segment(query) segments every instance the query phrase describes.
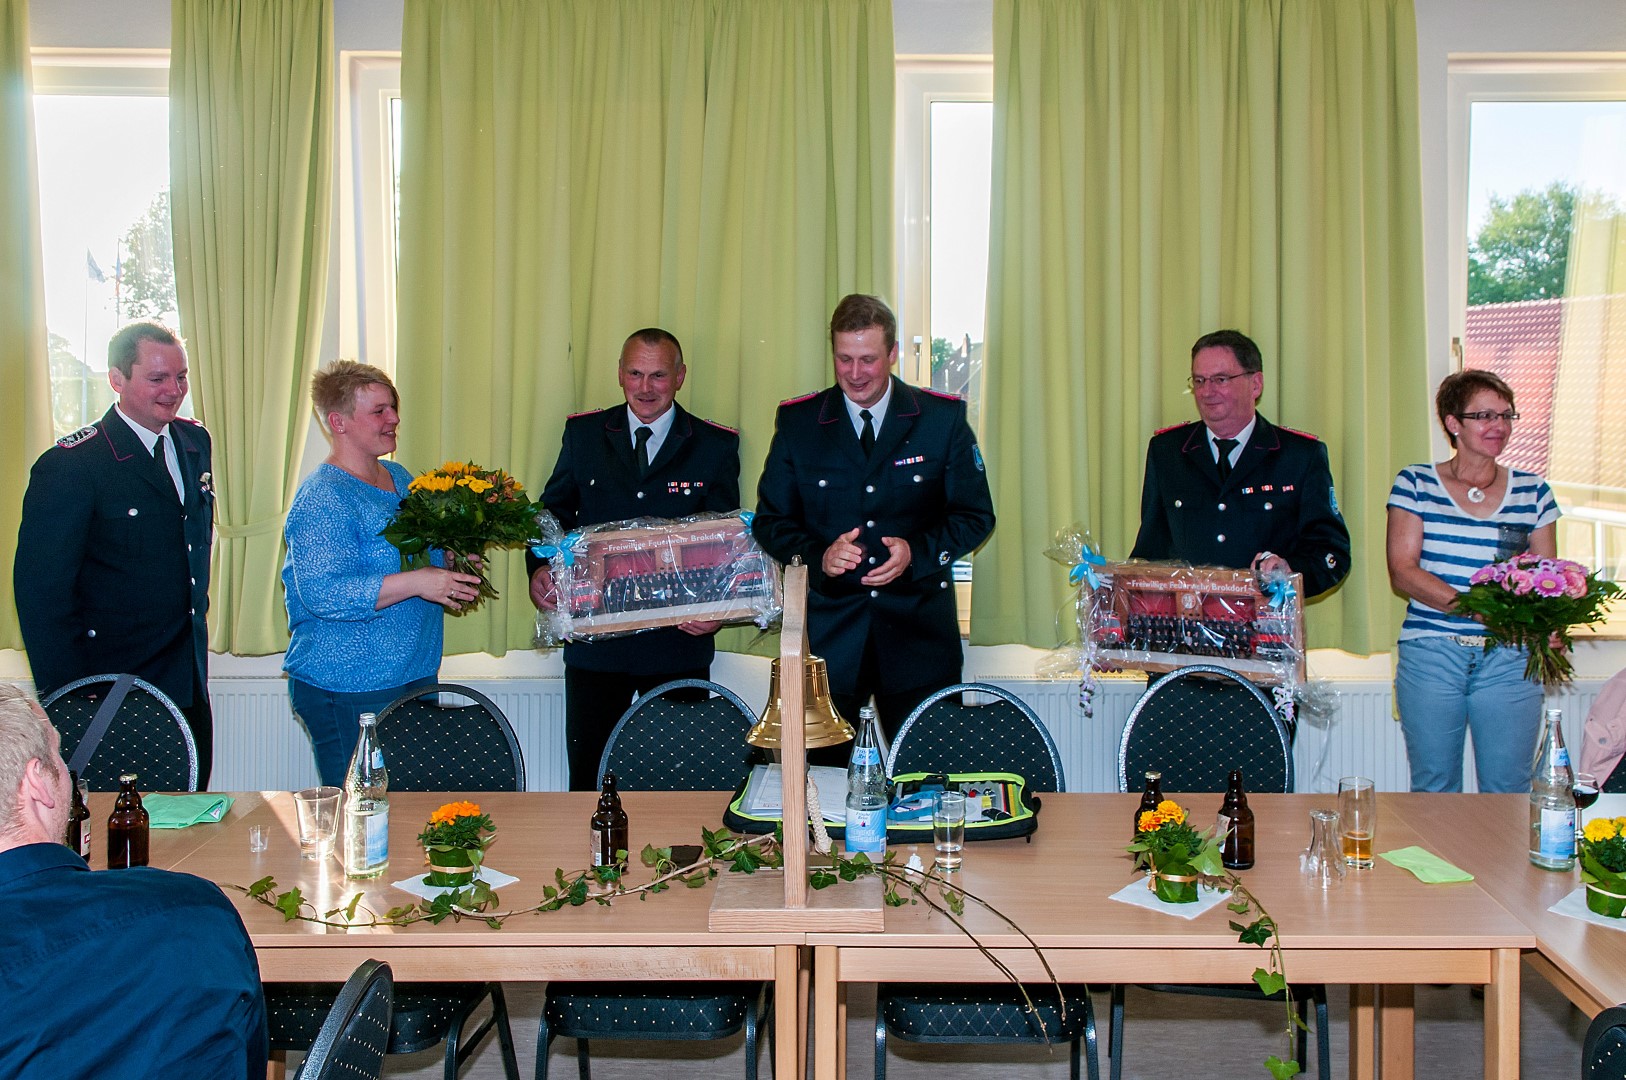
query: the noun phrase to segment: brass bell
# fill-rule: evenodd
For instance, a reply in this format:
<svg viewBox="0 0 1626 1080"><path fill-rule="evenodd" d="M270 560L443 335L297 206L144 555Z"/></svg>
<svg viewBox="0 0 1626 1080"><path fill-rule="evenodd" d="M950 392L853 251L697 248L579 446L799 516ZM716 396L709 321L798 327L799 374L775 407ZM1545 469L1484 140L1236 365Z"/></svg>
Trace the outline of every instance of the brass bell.
<svg viewBox="0 0 1626 1080"><path fill-rule="evenodd" d="M836 745L852 740L855 734L851 725L838 714L830 698L826 662L822 657L809 656L804 659L804 713L803 720L807 749ZM758 723L752 728L747 737L748 744L769 749L781 749L780 659L776 658L772 662L768 703Z"/></svg>

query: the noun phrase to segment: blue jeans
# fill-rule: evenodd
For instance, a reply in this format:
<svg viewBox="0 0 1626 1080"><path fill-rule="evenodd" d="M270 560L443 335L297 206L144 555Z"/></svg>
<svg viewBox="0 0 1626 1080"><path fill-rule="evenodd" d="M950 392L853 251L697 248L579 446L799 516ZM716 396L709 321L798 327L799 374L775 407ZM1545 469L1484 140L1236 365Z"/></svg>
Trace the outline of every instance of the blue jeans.
<svg viewBox="0 0 1626 1080"><path fill-rule="evenodd" d="M1502 646L1487 652L1480 646L1460 644L1450 637L1428 637L1399 642L1394 692L1407 748L1412 791L1462 791L1465 732L1471 728L1479 792L1529 792L1536 741L1541 729L1543 690L1539 682L1525 679L1526 651Z"/></svg>
<svg viewBox="0 0 1626 1080"><path fill-rule="evenodd" d="M327 691L289 676L288 691L293 711L303 723L311 740L321 784L342 786L359 734L359 716L365 712L380 713L387 706L413 688L434 685L435 679L424 679L398 687L369 692L347 693Z"/></svg>

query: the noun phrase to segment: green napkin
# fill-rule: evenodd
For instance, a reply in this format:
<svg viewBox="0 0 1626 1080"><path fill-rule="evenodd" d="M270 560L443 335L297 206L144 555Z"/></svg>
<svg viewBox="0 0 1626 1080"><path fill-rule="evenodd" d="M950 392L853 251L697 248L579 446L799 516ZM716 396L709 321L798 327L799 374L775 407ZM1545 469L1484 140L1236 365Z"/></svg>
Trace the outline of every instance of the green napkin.
<svg viewBox="0 0 1626 1080"><path fill-rule="evenodd" d="M150 827L154 829L178 829L202 823L216 823L221 821L233 803L233 798L223 794L202 793L178 795L150 794L143 796L143 804L148 813Z"/></svg>
<svg viewBox="0 0 1626 1080"><path fill-rule="evenodd" d="M1472 875L1417 845L1388 852L1379 853L1379 857L1402 869L1407 870L1424 883L1453 883L1474 881Z"/></svg>

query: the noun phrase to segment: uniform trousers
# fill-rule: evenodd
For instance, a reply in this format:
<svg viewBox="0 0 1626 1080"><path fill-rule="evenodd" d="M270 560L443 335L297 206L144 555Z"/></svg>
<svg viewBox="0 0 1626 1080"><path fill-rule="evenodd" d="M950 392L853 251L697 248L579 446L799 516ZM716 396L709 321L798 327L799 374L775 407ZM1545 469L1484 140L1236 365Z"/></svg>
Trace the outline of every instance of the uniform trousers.
<svg viewBox="0 0 1626 1080"><path fill-rule="evenodd" d="M589 670L566 664L565 669L566 708L566 745L570 790L595 790L599 789L598 770L603 753L613 729L636 698L646 692L669 681L689 679L709 680L709 666L675 673L643 674ZM704 689L692 688L674 692L672 700L695 701L707 697Z"/></svg>
<svg viewBox="0 0 1626 1080"><path fill-rule="evenodd" d="M212 710L206 686L199 685L195 675L192 703L180 709L192 734L198 757L199 790L209 790L212 770L212 737L213 731Z"/></svg>

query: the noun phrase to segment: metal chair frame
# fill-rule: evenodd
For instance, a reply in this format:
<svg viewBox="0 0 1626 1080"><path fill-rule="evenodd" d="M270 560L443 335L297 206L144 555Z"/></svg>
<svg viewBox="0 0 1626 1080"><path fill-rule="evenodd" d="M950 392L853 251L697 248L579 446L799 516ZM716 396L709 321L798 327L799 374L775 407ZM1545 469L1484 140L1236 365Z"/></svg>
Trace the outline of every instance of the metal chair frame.
<svg viewBox="0 0 1626 1080"><path fill-rule="evenodd" d="M597 774L598 783L602 785L606 773L610 771L618 742L628 724L635 721L640 713L652 703L675 690L688 689L703 689L732 704L743 717L745 730L740 733L740 740L743 745L744 735L756 721L756 714L736 693L721 684L709 680L681 679L664 683L639 696L628 708L612 730L600 759Z"/></svg>
<svg viewBox="0 0 1626 1080"><path fill-rule="evenodd" d="M1025 777L1029 791L1065 791L1064 772L1056 744L1037 713L1026 703L1005 688L990 683L966 682L952 685L936 691L924 700L912 711L899 730L888 755L886 770L888 777L899 772L899 758L906 746L911 729L928 722L926 715L936 704L947 698L968 693L976 693L995 698L1014 707L1031 723L1034 730L1040 737L1047 753L1055 784L1052 788L1042 782L1049 778Z"/></svg>
<svg viewBox="0 0 1626 1080"><path fill-rule="evenodd" d="M1582 1080L1621 1080L1626 1077L1626 1005L1615 1005L1601 1011L1590 1023L1584 1037L1582 1051Z"/></svg>
<svg viewBox="0 0 1626 1080"><path fill-rule="evenodd" d="M184 715L171 699L154 685L138 677L133 677L131 691L140 690L155 698L173 718L186 748L187 760L187 782L183 790L192 792L199 791L199 764L197 747L191 730ZM58 688L41 703L48 716L52 714L50 708L60 700L81 690L101 684L111 685L121 678L121 674L103 674L79 679ZM71 758L78 740L74 745L61 747L64 760ZM107 731L119 724L119 718L125 711L122 703ZM99 744L89 760L94 761L96 753L102 748ZM135 771L142 772L141 766L135 766ZM157 790L162 790L169 785L162 785ZM57 724L60 735L61 725Z"/></svg>
<svg viewBox="0 0 1626 1080"><path fill-rule="evenodd" d="M1294 766L1291 735L1279 712L1269 698L1255 685L1225 668L1212 665L1190 665L1164 674L1151 683L1132 709L1126 721L1120 740L1118 759L1118 778L1120 791L1130 791L1128 764L1131 741L1137 725L1149 706L1155 703L1158 694L1165 686L1178 685L1180 681L1198 677L1206 677L1221 680L1248 694L1272 719L1285 764L1285 782L1282 791L1294 791Z"/></svg>
<svg viewBox="0 0 1626 1080"><path fill-rule="evenodd" d="M379 714L377 720L380 732L384 732L386 722L391 715L404 705L431 695L446 695L466 698L482 709L489 716L506 740L516 773L515 791L523 791L527 789L526 768L523 752L512 726L500 709L490 698L474 688L462 684L438 682L403 694L384 708Z"/></svg>
<svg viewBox="0 0 1626 1080"><path fill-rule="evenodd" d="M363 962L348 978L330 1010L314 1043L295 1076L297 1080L380 1080L393 1010L393 981L391 968L386 962L370 959ZM380 1025L382 1032L381 1045L375 1048L359 1035L359 1026L364 1023ZM362 1063L346 1057L346 1051L357 1047L366 1060Z"/></svg>

